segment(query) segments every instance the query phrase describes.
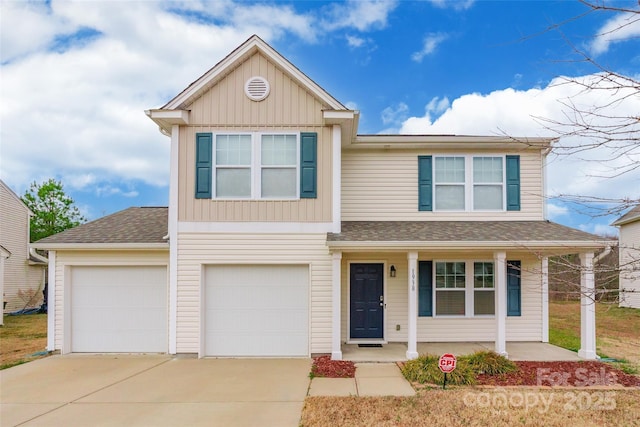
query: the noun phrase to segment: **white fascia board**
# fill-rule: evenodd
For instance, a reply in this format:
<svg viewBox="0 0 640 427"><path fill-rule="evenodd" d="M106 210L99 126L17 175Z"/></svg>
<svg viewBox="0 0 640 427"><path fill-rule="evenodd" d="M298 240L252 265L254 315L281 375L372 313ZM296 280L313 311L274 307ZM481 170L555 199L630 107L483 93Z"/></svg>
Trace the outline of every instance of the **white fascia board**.
<svg viewBox="0 0 640 427"><path fill-rule="evenodd" d="M346 121L354 119L356 112L352 110L323 110L323 118L326 124L341 124Z"/></svg>
<svg viewBox="0 0 640 427"><path fill-rule="evenodd" d="M538 251L563 249L563 252L580 250L601 248L606 246L605 242L597 241L532 241L520 242L516 241L474 242L468 242L456 241L452 242L434 241L338 241L328 241L327 246L332 250L340 250L344 251L353 250L372 250L409 251L448 250L483 250L513 249Z"/></svg>
<svg viewBox="0 0 640 427"><path fill-rule="evenodd" d="M162 120L173 125L189 125L189 110L176 110L156 109L153 110L147 110L146 113L152 120Z"/></svg>
<svg viewBox="0 0 640 427"><path fill-rule="evenodd" d="M60 243L38 244L36 243L31 245L35 248L45 250L141 250L164 251L168 251L169 247L168 243L118 243L109 244L101 243Z"/></svg>
<svg viewBox="0 0 640 427"><path fill-rule="evenodd" d="M553 143L554 139L550 138L527 138L483 136L434 135L357 135L354 141L351 145L352 148L401 149L421 148L440 149L496 149L539 150L543 150L547 148Z"/></svg>
<svg viewBox="0 0 640 427"><path fill-rule="evenodd" d="M268 57L272 61L294 79L299 81L302 85L308 87L311 92L329 106L334 109L339 110L346 109L343 105L329 94L276 51L261 39L255 35L250 38L242 45L232 52L182 92L170 101L163 107L166 109L175 109L187 102L193 97L208 87L220 77L224 75L230 66L257 51Z"/></svg>

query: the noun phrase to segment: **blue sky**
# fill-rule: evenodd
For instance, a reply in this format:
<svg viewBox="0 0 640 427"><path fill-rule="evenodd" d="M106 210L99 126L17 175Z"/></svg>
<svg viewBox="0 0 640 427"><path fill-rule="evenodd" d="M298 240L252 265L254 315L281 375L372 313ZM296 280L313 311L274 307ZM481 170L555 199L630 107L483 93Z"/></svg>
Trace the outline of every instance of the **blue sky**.
<svg viewBox="0 0 640 427"><path fill-rule="evenodd" d="M640 23L619 12L596 12L572 21L589 9L578 1L435 1L267 2L199 1L35 2L3 0L0 4L0 176L17 194L23 194L30 182L53 177L61 181L89 220L132 206L166 205L168 198L169 141L144 114L144 110L161 106L254 33L261 37L341 102L361 112L360 133L510 134L520 136L552 136L534 116L559 120L565 112L560 101L570 98L588 106L598 101L595 94L577 94L575 89L562 84L561 76L590 81L597 69L581 61L574 49L582 50L610 69L640 79ZM612 172L640 159L639 151L605 165L598 160L612 157L605 149L579 155L550 157L548 194L576 195L618 199L640 199L640 172L607 178ZM615 232L607 226L615 216L593 218L577 213L574 206L552 198L548 205L551 220L593 232ZM616 113L638 114L640 98L637 93L616 107ZM637 2L607 2L607 4L638 9ZM568 21L557 30L547 31L548 27ZM624 28L612 34L608 28Z"/></svg>

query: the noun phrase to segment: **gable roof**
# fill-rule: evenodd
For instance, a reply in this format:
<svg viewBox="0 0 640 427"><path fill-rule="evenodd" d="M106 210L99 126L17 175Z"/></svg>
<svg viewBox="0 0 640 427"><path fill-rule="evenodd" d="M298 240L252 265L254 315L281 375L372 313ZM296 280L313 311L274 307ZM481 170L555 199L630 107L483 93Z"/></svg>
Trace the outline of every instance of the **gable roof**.
<svg viewBox="0 0 640 427"><path fill-rule="evenodd" d="M169 246L165 237L168 231L168 207L132 207L45 238L33 243L32 246L41 249L55 250L54 249L79 247L86 248L164 248L168 250Z"/></svg>
<svg viewBox="0 0 640 427"><path fill-rule="evenodd" d="M639 204L627 212L614 222L610 225L619 226L623 225L640 220L640 204Z"/></svg>
<svg viewBox="0 0 640 427"><path fill-rule="evenodd" d="M162 109L184 109L234 69L236 65L255 53L259 52L275 63L290 77L306 88L329 107L335 110L347 110L347 108L307 76L257 35L252 35L249 39L233 51L161 108Z"/></svg>
<svg viewBox="0 0 640 427"><path fill-rule="evenodd" d="M341 233L329 233L327 237L328 246L336 248L363 247L380 247L404 249L411 248L427 249L432 248L519 248L566 248L572 250L576 248L597 248L604 247L603 238L592 234L547 221L490 221L486 222L468 221L355 221L342 223Z"/></svg>
<svg viewBox="0 0 640 427"><path fill-rule="evenodd" d="M27 211L29 215L33 215L33 213L30 209L14 191L5 183L0 178L0 186L4 188L10 196L12 198L18 203Z"/></svg>

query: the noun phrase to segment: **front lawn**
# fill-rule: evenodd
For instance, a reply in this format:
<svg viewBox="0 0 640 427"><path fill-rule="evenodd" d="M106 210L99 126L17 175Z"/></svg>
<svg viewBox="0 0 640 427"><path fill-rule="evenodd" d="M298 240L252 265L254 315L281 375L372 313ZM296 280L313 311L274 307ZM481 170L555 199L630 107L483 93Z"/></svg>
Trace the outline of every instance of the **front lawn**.
<svg viewBox="0 0 640 427"><path fill-rule="evenodd" d="M4 325L0 327L0 369L4 369L40 358L46 356L47 334L47 314L33 314L29 315L4 316Z"/></svg>

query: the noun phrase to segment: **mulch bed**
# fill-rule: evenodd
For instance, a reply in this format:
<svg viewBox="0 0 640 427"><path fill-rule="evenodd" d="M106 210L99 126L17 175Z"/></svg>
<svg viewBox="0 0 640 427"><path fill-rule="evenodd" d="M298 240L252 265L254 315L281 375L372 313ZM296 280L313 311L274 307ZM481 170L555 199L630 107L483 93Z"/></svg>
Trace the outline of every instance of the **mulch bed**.
<svg viewBox="0 0 640 427"><path fill-rule="evenodd" d="M354 362L338 360L331 360L331 356L321 356L313 358L313 363L311 371L314 377L341 378L354 378L356 369Z"/></svg>
<svg viewBox="0 0 640 427"><path fill-rule="evenodd" d="M478 374L477 379L477 385L506 386L571 386L578 387L601 386L609 386L640 387L640 377L624 373L620 370L604 363L595 361L549 362L517 361L513 362L520 368L516 372L498 375Z"/></svg>

